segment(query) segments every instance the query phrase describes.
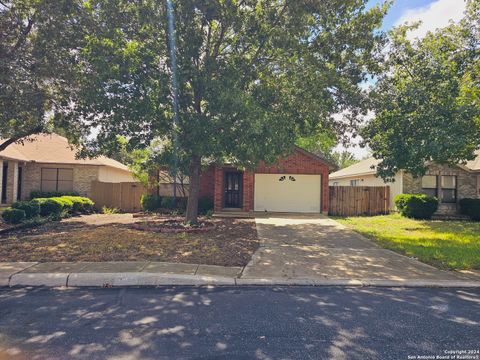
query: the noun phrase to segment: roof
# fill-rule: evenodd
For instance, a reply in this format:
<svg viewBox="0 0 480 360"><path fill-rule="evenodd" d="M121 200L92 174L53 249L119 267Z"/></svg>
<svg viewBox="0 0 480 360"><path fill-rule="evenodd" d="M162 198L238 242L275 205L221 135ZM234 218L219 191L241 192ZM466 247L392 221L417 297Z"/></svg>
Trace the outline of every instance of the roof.
<svg viewBox="0 0 480 360"><path fill-rule="evenodd" d="M357 163L333 173L328 177L331 179L336 179L364 175L376 174L375 166L381 161L371 157ZM467 162L464 166L467 170L474 171L480 171L480 150L475 151L476 157L475 159Z"/></svg>
<svg viewBox="0 0 480 360"><path fill-rule="evenodd" d="M306 150L296 145L294 147L295 150L300 152L308 156L324 163L328 165L330 170L334 170L338 169L338 166L331 161L326 158L324 154L320 152L316 152L314 153Z"/></svg>
<svg viewBox="0 0 480 360"><path fill-rule="evenodd" d="M100 156L96 158L76 159L76 149L71 146L66 138L56 134L38 134L32 136L27 140L22 143L14 143L10 145L4 150L0 152L0 157L13 160L29 162L47 163L70 164L106 166L123 170L129 171L127 166L113 159L104 156Z"/></svg>
<svg viewBox="0 0 480 360"><path fill-rule="evenodd" d="M375 166L381 161L376 159L372 157L366 159L352 165L330 174L329 179L335 179L354 176L360 175L364 175L375 174L376 172Z"/></svg>

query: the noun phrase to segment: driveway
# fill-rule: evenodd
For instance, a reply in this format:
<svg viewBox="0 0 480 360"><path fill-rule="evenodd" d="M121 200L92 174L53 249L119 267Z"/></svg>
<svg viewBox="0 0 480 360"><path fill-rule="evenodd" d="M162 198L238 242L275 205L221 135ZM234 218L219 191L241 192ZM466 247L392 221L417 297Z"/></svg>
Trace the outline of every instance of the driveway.
<svg viewBox="0 0 480 360"><path fill-rule="evenodd" d="M461 275L439 270L433 267L386 249L381 248L361 235L347 228L341 224L329 218L323 216L291 215L286 216L276 215L263 215L256 218L257 231L260 241L260 247L255 253L249 263L245 268L241 277L245 279L276 279L347 280L357 280L362 281L375 280L400 281L427 281L466 280Z"/></svg>

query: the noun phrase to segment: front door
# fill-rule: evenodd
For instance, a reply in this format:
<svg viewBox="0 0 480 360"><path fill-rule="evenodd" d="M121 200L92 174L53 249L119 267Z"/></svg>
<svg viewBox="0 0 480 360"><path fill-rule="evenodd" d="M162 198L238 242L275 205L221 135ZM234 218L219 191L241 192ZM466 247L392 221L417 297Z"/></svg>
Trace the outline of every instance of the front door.
<svg viewBox="0 0 480 360"><path fill-rule="evenodd" d="M242 173L235 171L225 171L224 202L224 208L240 208L242 205Z"/></svg>

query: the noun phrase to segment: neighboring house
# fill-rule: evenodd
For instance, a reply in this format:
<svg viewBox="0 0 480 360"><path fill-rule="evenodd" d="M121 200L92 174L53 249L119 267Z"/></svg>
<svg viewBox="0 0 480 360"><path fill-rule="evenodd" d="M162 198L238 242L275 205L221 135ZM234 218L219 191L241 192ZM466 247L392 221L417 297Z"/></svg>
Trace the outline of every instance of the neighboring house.
<svg viewBox="0 0 480 360"><path fill-rule="evenodd" d="M329 196L328 187L329 172L336 167L328 161L321 155L316 155L295 146L293 153L285 158L280 158L275 164L267 165L262 162L254 171L240 170L228 164L211 166L202 172L200 180L200 197L210 197L214 203L214 211L238 211L249 212L253 211L315 213L327 213Z"/></svg>
<svg viewBox="0 0 480 360"><path fill-rule="evenodd" d="M18 200L28 199L32 190L55 191L75 191L85 196L90 196L92 181L115 182L135 182L131 172L126 166L112 159L103 156L93 159L75 159L76 150L71 148L66 138L53 134L41 134L30 137L33 141L26 141L22 144L12 144L0 153L0 196L2 204L9 204Z"/></svg>
<svg viewBox="0 0 480 360"><path fill-rule="evenodd" d="M435 196L439 199L440 203L438 213L443 214L455 214L458 210L458 201L463 198L480 198L480 151L477 151L477 158L462 165L450 166L434 164L429 165L426 173L424 177L414 178L412 175L402 171L398 172L395 176L395 181L386 183L380 178L376 176L376 171L375 167L380 161L373 158L369 158L353 165L330 174L330 185L335 186L390 186L390 205L393 210L394 206L393 199L396 195L403 193L423 193Z"/></svg>

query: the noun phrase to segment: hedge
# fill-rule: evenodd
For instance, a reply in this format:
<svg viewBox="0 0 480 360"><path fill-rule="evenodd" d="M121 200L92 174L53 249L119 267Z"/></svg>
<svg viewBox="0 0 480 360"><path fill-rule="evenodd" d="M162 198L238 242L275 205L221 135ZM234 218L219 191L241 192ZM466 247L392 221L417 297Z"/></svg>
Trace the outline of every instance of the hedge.
<svg viewBox="0 0 480 360"><path fill-rule="evenodd" d="M38 203L40 207L40 215L45 216L49 216L53 215L55 216L64 215L68 213L71 214L79 214L77 213L86 214L93 212L94 205L93 201L88 198L84 197L76 196L61 196L63 197L42 198L38 198L31 200L31 202Z"/></svg>
<svg viewBox="0 0 480 360"><path fill-rule="evenodd" d="M5 222L13 224L17 224L21 222L26 219L26 214L24 210L12 208L6 208L2 213L2 217Z"/></svg>
<svg viewBox="0 0 480 360"><path fill-rule="evenodd" d="M80 213L85 214L92 213L94 209L94 202L90 199L86 197L74 196L63 196L62 198L70 201L73 203L72 212L75 213Z"/></svg>
<svg viewBox="0 0 480 360"><path fill-rule="evenodd" d="M64 207L63 202L56 200L53 198L36 198L32 200L31 201L39 204L40 208L40 215L43 216L60 216L62 212Z"/></svg>
<svg viewBox="0 0 480 360"><path fill-rule="evenodd" d="M144 211L155 211L161 208L162 201L161 197L157 195L147 194L143 194L141 198L141 205Z"/></svg>
<svg viewBox="0 0 480 360"><path fill-rule="evenodd" d="M71 192L65 191L48 191L34 190L30 192L30 199L41 198L64 197L62 196L79 196L79 192L69 191Z"/></svg>
<svg viewBox="0 0 480 360"><path fill-rule="evenodd" d="M433 197L423 194L401 194L394 197L394 202L397 208L402 215L410 218L421 219L430 219L435 212L437 211L438 207L438 202L437 198Z"/></svg>
<svg viewBox="0 0 480 360"><path fill-rule="evenodd" d="M461 214L463 214L469 216L472 220L479 221L480 221L480 199L466 198L459 200L460 210Z"/></svg>
<svg viewBox="0 0 480 360"><path fill-rule="evenodd" d="M20 201L13 204L12 203L12 208L17 209L23 210L25 212L27 220L28 219L30 219L39 215L40 213L40 208L39 203L30 201Z"/></svg>

